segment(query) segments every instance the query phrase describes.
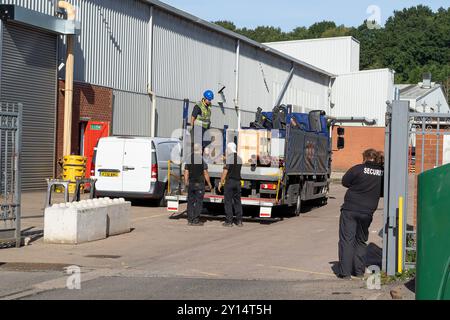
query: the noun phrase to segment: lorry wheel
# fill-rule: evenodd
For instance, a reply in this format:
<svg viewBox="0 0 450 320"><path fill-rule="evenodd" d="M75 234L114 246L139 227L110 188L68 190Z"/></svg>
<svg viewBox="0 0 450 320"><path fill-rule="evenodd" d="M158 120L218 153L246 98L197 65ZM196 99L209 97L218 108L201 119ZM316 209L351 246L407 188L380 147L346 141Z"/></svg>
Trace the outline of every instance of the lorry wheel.
<svg viewBox="0 0 450 320"><path fill-rule="evenodd" d="M296 215L294 216L299 216L301 212L301 197L300 194L297 198L297 201L294 213Z"/></svg>

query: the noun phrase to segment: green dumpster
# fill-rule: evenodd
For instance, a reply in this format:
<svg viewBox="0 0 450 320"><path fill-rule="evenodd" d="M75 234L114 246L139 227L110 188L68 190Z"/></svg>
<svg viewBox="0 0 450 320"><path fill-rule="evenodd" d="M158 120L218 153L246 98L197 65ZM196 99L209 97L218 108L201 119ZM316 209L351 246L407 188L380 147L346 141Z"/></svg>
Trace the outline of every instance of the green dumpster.
<svg viewBox="0 0 450 320"><path fill-rule="evenodd" d="M417 218L417 251L416 274L416 299L421 300L450 300L450 165L446 165L424 172L418 176L418 195Z"/></svg>

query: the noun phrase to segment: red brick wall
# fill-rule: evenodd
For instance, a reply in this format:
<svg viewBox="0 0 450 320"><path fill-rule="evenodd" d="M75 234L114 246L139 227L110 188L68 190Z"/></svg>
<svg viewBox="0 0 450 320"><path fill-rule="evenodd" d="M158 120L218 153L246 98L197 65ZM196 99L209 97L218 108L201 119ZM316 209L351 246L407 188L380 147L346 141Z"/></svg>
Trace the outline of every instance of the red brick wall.
<svg viewBox="0 0 450 320"><path fill-rule="evenodd" d="M414 195L414 225L416 225L417 209L417 185L418 176L422 171L422 153L424 157L423 163L424 165L423 171L427 171L443 164L443 135L439 135L439 142L436 129L430 131L431 134L419 135L418 133L416 136L415 168L415 172ZM436 151L438 151L438 155L436 157ZM439 145L439 150L436 149ZM444 132L441 129L440 132Z"/></svg>
<svg viewBox="0 0 450 320"><path fill-rule="evenodd" d="M72 154L80 154L80 118L89 118L94 121L112 121L112 89L92 85L84 83L74 82L73 101L72 130L72 141L71 146ZM63 156L64 117L64 81L60 80L58 84L58 99L57 112L56 135L56 159L57 163ZM56 171L55 176L59 178L60 170L60 166L56 164Z"/></svg>
<svg viewBox="0 0 450 320"><path fill-rule="evenodd" d="M424 171L432 169L436 166L436 160L438 160L437 164L438 166L442 165L443 158L443 135L439 135L439 143L438 141L437 130L432 130L433 134L420 135L416 135L416 162L415 169L417 174L421 173L422 157L422 152L424 155ZM437 146L439 146L438 157L436 157ZM425 145L422 149L422 142ZM441 129L440 132L444 132Z"/></svg>
<svg viewBox="0 0 450 320"><path fill-rule="evenodd" d="M345 127L345 145L344 149L337 150L337 127L335 127L333 131L333 145L332 168L333 171L339 171L344 172L353 166L362 162L362 154L365 150L372 148L380 151L384 151L385 127Z"/></svg>

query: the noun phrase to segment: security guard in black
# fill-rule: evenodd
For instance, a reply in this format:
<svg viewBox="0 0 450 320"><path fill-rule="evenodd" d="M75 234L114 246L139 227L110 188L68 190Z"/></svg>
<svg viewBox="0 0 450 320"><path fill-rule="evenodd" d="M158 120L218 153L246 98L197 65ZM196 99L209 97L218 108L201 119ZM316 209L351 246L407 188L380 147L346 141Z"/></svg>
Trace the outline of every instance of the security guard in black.
<svg viewBox="0 0 450 320"><path fill-rule="evenodd" d="M339 263L338 276L342 278L349 278L352 276L362 277L365 273L366 264L365 260L368 237L369 237L369 228L380 199L383 195L384 170L379 161L379 152L370 149L365 151L363 155L364 163L355 166L348 170L342 179L342 185L348 189L345 196L344 203L341 208L339 231Z"/></svg>
<svg viewBox="0 0 450 320"><path fill-rule="evenodd" d="M346 193L342 209L363 212L372 215L378 206L379 200L383 195L383 180L384 172L382 167L377 163L373 161L367 161L366 163L357 165L348 170L342 179L342 185L348 189Z"/></svg>

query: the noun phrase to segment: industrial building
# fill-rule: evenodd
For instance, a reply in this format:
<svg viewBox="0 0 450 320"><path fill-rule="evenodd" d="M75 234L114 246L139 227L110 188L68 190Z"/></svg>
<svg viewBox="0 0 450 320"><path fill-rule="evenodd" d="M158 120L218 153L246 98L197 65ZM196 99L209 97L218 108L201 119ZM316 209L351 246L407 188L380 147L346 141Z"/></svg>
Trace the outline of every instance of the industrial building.
<svg viewBox="0 0 450 320"><path fill-rule="evenodd" d="M394 71L389 69L359 70L360 52L360 44L358 40L352 37L337 37L331 38L313 39L268 43L270 47L291 55L296 58L324 69L335 74L331 87L331 101L329 115L336 117L360 117L375 120L375 125L367 126L361 123L346 123L342 124L345 130L345 148L337 151L337 145L334 146L333 163L333 171L345 171L354 165L362 161L362 152L370 147L379 150L384 150L384 141L386 102L394 100ZM336 129L333 133L333 141L337 141Z"/></svg>
<svg viewBox="0 0 450 320"><path fill-rule="evenodd" d="M358 40L350 36L325 38L286 41L264 43L273 48L290 55L299 58L303 61L338 75L356 72L360 70L360 44Z"/></svg>
<svg viewBox="0 0 450 320"><path fill-rule="evenodd" d="M424 79L424 81L417 84L403 84L394 86L399 90L399 95L401 100L406 100L410 102L410 107L413 111L417 112L434 113L432 112L442 113L446 113L450 112L449 106L444 93L443 87L439 84L430 81L430 79Z"/></svg>
<svg viewBox="0 0 450 320"><path fill-rule="evenodd" d="M195 103L206 88L217 92L212 118L213 127L246 125L253 120L257 107L268 109L278 102L293 104L295 108L322 109L329 113L331 104L331 88L334 74L277 50L256 42L155 0L69 0L76 10L74 54L75 58L71 154L92 155L96 140L105 135L170 136L174 130L182 126L182 101L186 98ZM64 82L67 37L71 32L63 12L57 8L58 1L52 0L29 1L25 0L1 0L0 15L0 101L22 103L24 107L23 157L22 166L24 190L41 189L46 185L45 179L59 174L58 160L63 156Z"/></svg>

